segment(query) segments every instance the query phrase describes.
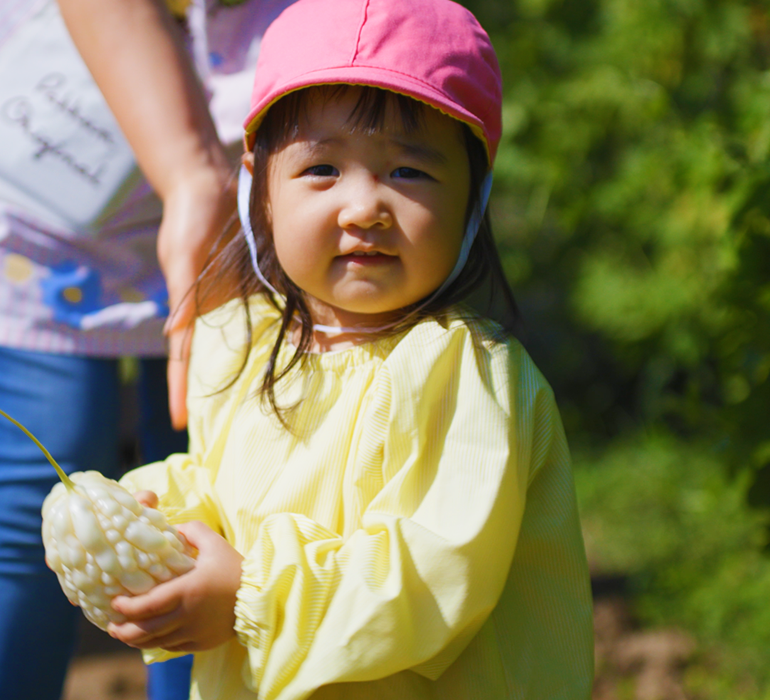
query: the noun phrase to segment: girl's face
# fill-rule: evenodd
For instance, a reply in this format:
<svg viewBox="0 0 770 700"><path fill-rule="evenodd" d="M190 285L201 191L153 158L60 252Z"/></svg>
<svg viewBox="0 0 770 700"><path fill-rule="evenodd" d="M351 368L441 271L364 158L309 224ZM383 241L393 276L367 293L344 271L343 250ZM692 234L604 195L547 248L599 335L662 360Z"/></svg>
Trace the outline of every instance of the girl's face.
<svg viewBox="0 0 770 700"><path fill-rule="evenodd" d="M399 116L389 104L382 129L372 133L350 127L349 119L361 90L352 88L333 100L310 99L296 138L271 156L268 167L267 212L278 260L288 277L306 293L314 322L331 326L370 327L393 319L392 312L419 301L438 288L454 267L461 245L470 184L469 164L460 124L430 107L425 109L423 127L415 133L406 133Z"/></svg>

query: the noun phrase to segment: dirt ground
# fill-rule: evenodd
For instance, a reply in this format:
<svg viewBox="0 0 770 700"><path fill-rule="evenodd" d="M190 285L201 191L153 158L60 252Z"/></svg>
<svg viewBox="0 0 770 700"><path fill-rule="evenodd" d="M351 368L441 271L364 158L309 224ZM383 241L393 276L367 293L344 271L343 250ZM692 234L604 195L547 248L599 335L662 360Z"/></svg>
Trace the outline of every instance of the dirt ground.
<svg viewBox="0 0 770 700"><path fill-rule="evenodd" d="M683 673L696 650L695 641L683 631L672 628L648 629L635 629L630 616L627 603L620 597L609 597L596 600L594 612L596 667L596 677L592 700L667 700L692 700L683 687Z"/></svg>
<svg viewBox="0 0 770 700"><path fill-rule="evenodd" d="M682 685L683 670L695 652L695 644L689 636L677 629L637 629L633 623L627 601L610 586L606 591L600 590L595 600L596 667L597 673L592 700L690 700ZM129 649L88 623L83 619L80 647L70 669L63 700L146 700L144 667L139 652Z"/></svg>
<svg viewBox="0 0 770 700"><path fill-rule="evenodd" d="M139 652L130 648L115 640L90 623L83 617L81 621L79 646L68 673L63 700L146 700L145 668Z"/></svg>

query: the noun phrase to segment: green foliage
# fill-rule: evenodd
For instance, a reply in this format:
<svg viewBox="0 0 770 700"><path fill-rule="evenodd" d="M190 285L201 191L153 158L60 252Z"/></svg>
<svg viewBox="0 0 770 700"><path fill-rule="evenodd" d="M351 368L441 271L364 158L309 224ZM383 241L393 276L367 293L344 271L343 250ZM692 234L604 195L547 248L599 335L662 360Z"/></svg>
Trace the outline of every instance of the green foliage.
<svg viewBox="0 0 770 700"><path fill-rule="evenodd" d="M747 670L770 691L770 674L766 666L766 651L770 646L770 607L767 602L770 585L770 560L764 554L768 516L748 509L745 503L747 484L746 473L732 479L726 475L720 455L703 445L688 444L661 434L617 442L602 455L584 455L575 463L587 546L591 560L603 571L628 574L635 594L636 610L645 623L662 625L681 624L707 642L720 643L731 652L730 665L736 675Z"/></svg>
<svg viewBox="0 0 770 700"><path fill-rule="evenodd" d="M770 7L759 0L467 0L497 47L504 76L504 132L496 168L493 214L504 262L529 328L524 343L554 387L575 452L601 457L582 460L579 484L592 556L597 566L630 574L643 616L650 622L678 621L705 638L738 650L759 678L766 675L759 660L770 646L770 559L764 550L770 490Z"/></svg>
<svg viewBox="0 0 770 700"><path fill-rule="evenodd" d="M505 80L504 136L496 169L495 220L507 268L532 328L528 344L561 398L568 428L582 439L607 439L644 422L664 421L688 435L701 434L731 442L733 463L761 467L767 459L766 428L755 408L768 405L770 274L770 20L765 4L738 0L487 0L469 4L485 23L498 50Z"/></svg>

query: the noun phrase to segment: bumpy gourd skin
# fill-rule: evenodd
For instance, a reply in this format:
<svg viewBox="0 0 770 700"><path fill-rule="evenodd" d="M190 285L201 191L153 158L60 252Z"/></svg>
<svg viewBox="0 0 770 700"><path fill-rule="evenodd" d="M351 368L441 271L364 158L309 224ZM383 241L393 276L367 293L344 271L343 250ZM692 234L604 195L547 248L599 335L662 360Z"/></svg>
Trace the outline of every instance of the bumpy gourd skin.
<svg viewBox="0 0 770 700"><path fill-rule="evenodd" d="M159 583L189 571L194 565L194 551L179 533L170 525L160 511L142 506L122 486L95 471L73 473L69 477L75 485L74 490L59 482L46 498L42 507L43 521L42 532L48 566L56 573L62 588L70 601L81 608L88 619L105 631L110 621L118 623L126 619L111 608L111 600L118 595L137 595L145 593Z"/></svg>

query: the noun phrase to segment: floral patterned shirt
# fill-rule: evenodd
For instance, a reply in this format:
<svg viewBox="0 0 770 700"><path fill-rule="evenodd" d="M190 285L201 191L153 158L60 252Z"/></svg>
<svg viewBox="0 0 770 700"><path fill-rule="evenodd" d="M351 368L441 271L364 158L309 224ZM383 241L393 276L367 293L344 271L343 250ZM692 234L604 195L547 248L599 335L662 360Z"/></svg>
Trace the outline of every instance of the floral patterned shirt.
<svg viewBox="0 0 770 700"><path fill-rule="evenodd" d="M66 225L59 219L47 217L25 203L32 200L7 194L13 189L4 187L2 161L6 152L0 148L0 346L38 351L108 357L123 355L162 356L166 352L161 329L168 311L166 287L156 258L156 240L162 205L135 166L122 187L120 203L91 230ZM241 122L248 112L251 84L262 34L270 22L293 0L247 0L234 6L213 0L193 0L186 6L190 50L203 83L210 96L210 109L223 143L238 143L241 133ZM14 35L36 12L58 13L54 0L0 0L0 57ZM94 129L83 106L62 89L61 94L46 93L83 126ZM56 143L40 149L36 156L40 163L69 157ZM0 125L9 123L10 100L0 106ZM31 125L15 116L15 126L26 126L26 135L41 138ZM79 61L75 48L66 36L67 50Z"/></svg>

